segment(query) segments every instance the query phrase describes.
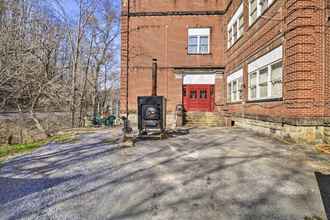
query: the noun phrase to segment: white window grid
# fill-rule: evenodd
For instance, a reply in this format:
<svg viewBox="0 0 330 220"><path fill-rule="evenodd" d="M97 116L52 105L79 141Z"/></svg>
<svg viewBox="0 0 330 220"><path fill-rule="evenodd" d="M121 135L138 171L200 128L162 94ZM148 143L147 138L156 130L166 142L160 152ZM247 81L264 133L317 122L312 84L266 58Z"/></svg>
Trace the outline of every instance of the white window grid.
<svg viewBox="0 0 330 220"><path fill-rule="evenodd" d="M248 94L249 100L259 100L276 98L280 98L284 95L282 93L281 96L274 96L272 93L272 80L271 76L272 70L272 66L273 66L279 63L282 63L283 66L283 64L281 59L271 63L252 72L248 74L249 78L249 83ZM260 71L265 69L266 67L267 69L267 96L263 97L261 97L260 92ZM256 81L255 85L256 89L256 96L255 98L251 97L251 75L253 74L256 73ZM281 81L283 77L283 67L282 68L282 76Z"/></svg>
<svg viewBox="0 0 330 220"><path fill-rule="evenodd" d="M268 9L274 0L249 0L249 25L252 25L257 19L259 17ZM252 5L255 1L256 3L257 8L252 10ZM254 18L255 12L256 9L256 15Z"/></svg>
<svg viewBox="0 0 330 220"><path fill-rule="evenodd" d="M188 53L191 54L209 54L210 52L210 28L190 28L190 30L197 29L195 30L202 29L207 29L209 30L209 34L188 34ZM195 52L189 52L189 46L191 46L190 41L190 37L196 37L197 39L197 51ZM207 47L207 51L203 51L201 50L201 46L206 46L203 44L201 44L201 38L204 38L202 37L207 37L208 39Z"/></svg>
<svg viewBox="0 0 330 220"><path fill-rule="evenodd" d="M229 21L227 30L228 36L228 48L230 48L243 34L244 27L243 29L242 27L244 26L243 9L243 2L238 9L236 11L233 16L231 20Z"/></svg>
<svg viewBox="0 0 330 220"><path fill-rule="evenodd" d="M242 84L243 78L241 77L227 83L228 88L227 93L227 94L229 98L227 99L229 103L230 102L237 102L242 101Z"/></svg>

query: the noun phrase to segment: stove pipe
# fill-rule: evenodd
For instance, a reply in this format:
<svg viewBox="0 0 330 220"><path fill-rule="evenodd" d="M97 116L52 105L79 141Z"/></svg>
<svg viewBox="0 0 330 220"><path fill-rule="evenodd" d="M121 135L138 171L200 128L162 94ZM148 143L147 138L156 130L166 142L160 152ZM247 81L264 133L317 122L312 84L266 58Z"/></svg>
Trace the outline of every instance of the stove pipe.
<svg viewBox="0 0 330 220"><path fill-rule="evenodd" d="M152 62L152 96L157 96L157 59L153 59Z"/></svg>

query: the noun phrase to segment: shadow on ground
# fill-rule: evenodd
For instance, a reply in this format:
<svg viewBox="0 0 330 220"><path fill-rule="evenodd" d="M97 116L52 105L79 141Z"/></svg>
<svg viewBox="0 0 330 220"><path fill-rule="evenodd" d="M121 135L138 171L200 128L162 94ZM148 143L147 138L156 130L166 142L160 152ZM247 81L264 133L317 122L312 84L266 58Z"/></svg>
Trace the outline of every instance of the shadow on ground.
<svg viewBox="0 0 330 220"><path fill-rule="evenodd" d="M80 143L56 145L50 145L32 154L8 161L0 171L0 193L6 193L8 197L0 197L0 219L45 219L49 218L64 219L109 219L113 220L128 219L155 219L159 220L178 219L182 220L207 219L237 219L241 220L256 219L267 219L300 220L307 216L317 215L325 218L317 183L313 171L306 167L301 155L296 155L287 146L266 137L259 137L252 133L237 129L197 129L186 135L163 140L140 140L135 147L122 149L115 144L108 144L103 141L113 137L107 133L82 135Z"/></svg>
<svg viewBox="0 0 330 220"><path fill-rule="evenodd" d="M43 178L39 179L17 178L12 178L0 177L0 205L4 205L9 202L22 198L30 194L37 193L50 188L67 181L71 181L69 180L73 178L49 178L51 179Z"/></svg>

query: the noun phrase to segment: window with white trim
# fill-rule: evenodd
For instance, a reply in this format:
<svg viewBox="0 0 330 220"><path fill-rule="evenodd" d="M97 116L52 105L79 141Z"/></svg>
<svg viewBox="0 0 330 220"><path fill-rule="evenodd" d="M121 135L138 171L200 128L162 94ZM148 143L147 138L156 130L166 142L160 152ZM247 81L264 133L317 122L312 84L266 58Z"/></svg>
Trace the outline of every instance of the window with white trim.
<svg viewBox="0 0 330 220"><path fill-rule="evenodd" d="M249 88L248 92L249 96L249 100L267 99L278 98L282 98L282 60L279 60L272 63L262 67L254 71L249 74Z"/></svg>
<svg viewBox="0 0 330 220"><path fill-rule="evenodd" d="M210 53L210 28L192 28L188 29L188 54L206 54Z"/></svg>
<svg viewBox="0 0 330 220"><path fill-rule="evenodd" d="M227 84L227 101L228 103L231 102L232 98L231 99L232 89L231 86L232 88L232 83L230 82L228 83Z"/></svg>
<svg viewBox="0 0 330 220"><path fill-rule="evenodd" d="M271 93L272 97L282 97L282 88L283 90L282 83L282 62L278 62L272 65L271 66L271 78L270 76L271 84Z"/></svg>
<svg viewBox="0 0 330 220"><path fill-rule="evenodd" d="M240 18L239 16L238 25L238 31L240 36L243 34L244 30L244 21L243 14L241 14Z"/></svg>
<svg viewBox="0 0 330 220"><path fill-rule="evenodd" d="M257 0L250 0L249 3L249 21L250 25L256 20L258 15L257 14Z"/></svg>
<svg viewBox="0 0 330 220"><path fill-rule="evenodd" d="M283 48L284 47L280 46L274 49L261 57L248 64L248 100L257 100L278 98L282 98L282 78L283 72L282 68Z"/></svg>
<svg viewBox="0 0 330 220"><path fill-rule="evenodd" d="M268 8L268 3L269 5L268 0L260 0L260 2L259 2L261 14Z"/></svg>
<svg viewBox="0 0 330 220"><path fill-rule="evenodd" d="M230 20L228 24L227 30L228 38L228 48L229 48L243 35L244 29L243 9L243 2L238 9L236 11L233 16Z"/></svg>
<svg viewBox="0 0 330 220"><path fill-rule="evenodd" d="M243 84L243 71L242 69L228 76L227 81L227 101L228 103L233 102L237 102L242 100Z"/></svg>
<svg viewBox="0 0 330 220"><path fill-rule="evenodd" d="M272 4L273 0L249 0L249 25L251 25L256 21L258 17L262 15L271 4Z"/></svg>
<svg viewBox="0 0 330 220"><path fill-rule="evenodd" d="M232 28L230 28L228 32L228 49L232 44Z"/></svg>
<svg viewBox="0 0 330 220"><path fill-rule="evenodd" d="M252 100L257 98L257 72L252 72L254 73L249 74L249 99Z"/></svg>
<svg viewBox="0 0 330 220"><path fill-rule="evenodd" d="M257 85L259 92L259 97L260 99L267 98L268 96L268 66L264 67L265 68L260 69L258 73L259 73L258 78L259 79L258 86Z"/></svg>

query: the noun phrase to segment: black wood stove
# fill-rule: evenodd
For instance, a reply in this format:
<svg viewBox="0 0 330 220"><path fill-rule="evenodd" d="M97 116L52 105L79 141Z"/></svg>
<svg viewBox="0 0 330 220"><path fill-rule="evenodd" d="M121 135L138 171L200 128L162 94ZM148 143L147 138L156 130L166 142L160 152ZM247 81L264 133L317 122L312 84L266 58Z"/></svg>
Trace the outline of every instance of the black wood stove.
<svg viewBox="0 0 330 220"><path fill-rule="evenodd" d="M164 97L162 96L141 96L143 97L138 97L138 127L141 135L142 134L146 134L150 131L158 131L163 132L166 128L166 101Z"/></svg>
<svg viewBox="0 0 330 220"><path fill-rule="evenodd" d="M161 96L157 96L157 60L153 58L152 71L152 96L142 96L138 97L138 128L140 134L148 134L149 131L153 132L157 131L161 133L165 131L166 127L166 101L165 97Z"/></svg>

